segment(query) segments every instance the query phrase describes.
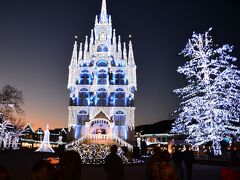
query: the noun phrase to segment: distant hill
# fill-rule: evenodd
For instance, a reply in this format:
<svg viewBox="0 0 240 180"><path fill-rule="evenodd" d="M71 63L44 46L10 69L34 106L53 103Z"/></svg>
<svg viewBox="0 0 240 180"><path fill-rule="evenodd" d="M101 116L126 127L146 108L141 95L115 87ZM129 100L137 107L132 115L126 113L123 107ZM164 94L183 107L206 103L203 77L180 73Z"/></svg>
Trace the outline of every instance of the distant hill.
<svg viewBox="0 0 240 180"><path fill-rule="evenodd" d="M164 121L160 121L156 123L148 125L144 125L136 126L135 128L135 132L140 132L141 130L143 134L153 134L168 133L170 132L172 125L172 123L175 121L173 120L162 120Z"/></svg>

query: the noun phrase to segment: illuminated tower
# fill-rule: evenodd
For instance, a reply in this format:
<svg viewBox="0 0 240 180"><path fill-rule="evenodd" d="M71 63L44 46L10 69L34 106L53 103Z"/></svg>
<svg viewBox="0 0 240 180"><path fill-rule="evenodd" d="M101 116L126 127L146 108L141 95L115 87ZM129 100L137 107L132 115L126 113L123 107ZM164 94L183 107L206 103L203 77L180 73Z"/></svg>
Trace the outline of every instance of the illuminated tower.
<svg viewBox="0 0 240 180"><path fill-rule="evenodd" d="M128 45L128 53L127 50L126 43L121 43L121 37L116 35L115 29L112 29L112 25L111 16L107 14L106 4L106 0L102 0L101 14L96 16L94 29L91 30L90 38L86 37L84 47L82 43L78 44L76 39L74 44L71 62L69 66L69 72L68 87L70 94L70 104L68 108L69 113L68 122L69 134L72 139L84 141L87 137L104 139L109 138L117 142L128 142L132 143L134 136L134 117L135 113L134 100L134 94L137 89L136 74L136 68L131 40Z"/></svg>

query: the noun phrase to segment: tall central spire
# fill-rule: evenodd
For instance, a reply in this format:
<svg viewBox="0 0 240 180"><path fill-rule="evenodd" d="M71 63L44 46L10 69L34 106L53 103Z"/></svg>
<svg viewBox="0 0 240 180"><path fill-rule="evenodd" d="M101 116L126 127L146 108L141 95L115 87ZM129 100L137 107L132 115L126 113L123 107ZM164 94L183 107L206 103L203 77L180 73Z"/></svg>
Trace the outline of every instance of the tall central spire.
<svg viewBox="0 0 240 180"><path fill-rule="evenodd" d="M109 22L108 21L107 15L106 0L102 0L102 5L100 17L100 22L105 23Z"/></svg>

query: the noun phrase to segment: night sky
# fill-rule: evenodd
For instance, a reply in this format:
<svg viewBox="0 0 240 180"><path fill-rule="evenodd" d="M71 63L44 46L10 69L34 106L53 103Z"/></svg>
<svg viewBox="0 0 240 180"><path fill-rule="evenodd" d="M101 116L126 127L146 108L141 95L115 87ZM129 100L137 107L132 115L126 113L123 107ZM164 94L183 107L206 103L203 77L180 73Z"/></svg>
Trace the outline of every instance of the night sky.
<svg viewBox="0 0 240 180"><path fill-rule="evenodd" d="M25 103L26 122L30 122L35 130L40 126L44 128L49 124L50 128L61 127L67 127L67 109L69 98L67 87L68 73L68 67L70 63L75 34L81 42L85 42L85 35L90 35L90 31L94 26L95 15L100 13L101 5L101 0L0 0L0 89L7 83L23 91ZM108 14L112 14L113 26L117 34L122 36L122 40L128 42L129 33L132 37L137 73L138 89L135 100L136 110L136 125L153 123L162 120L168 119L170 113L177 108L179 101L177 97L172 91L177 88L184 86L185 82L184 77L176 72L177 67L185 62L183 57L177 55L185 46L193 31L201 33L213 27L212 34L215 42L221 45L227 43L234 45L234 55L240 59L240 16L239 5L236 0L217 1L203 0L199 1L187 0L107 0Z"/></svg>

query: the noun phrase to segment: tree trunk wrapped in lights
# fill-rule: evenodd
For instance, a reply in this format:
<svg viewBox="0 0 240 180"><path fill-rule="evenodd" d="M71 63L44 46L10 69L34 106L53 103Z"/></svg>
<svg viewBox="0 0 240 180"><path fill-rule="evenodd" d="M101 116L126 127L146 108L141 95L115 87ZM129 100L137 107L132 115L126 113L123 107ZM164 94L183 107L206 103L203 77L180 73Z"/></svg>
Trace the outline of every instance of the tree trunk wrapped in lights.
<svg viewBox="0 0 240 180"><path fill-rule="evenodd" d="M186 134L188 135L187 142L194 145L200 145L211 141L215 155L221 155L221 145L220 143L225 137L231 142L233 136L236 136L240 134L240 128L238 125L240 114L239 110L240 98L240 72L235 65L231 64L237 59L229 54L232 52L233 47L226 44L221 47L217 47L213 42L212 37L209 35L210 29L203 34L198 34L194 32L191 39L190 38L186 46L181 53L184 57L188 59L183 66L179 67L177 71L181 74L185 75L188 83L185 87L173 91L182 99L178 111L178 116L173 124L172 132Z"/></svg>

